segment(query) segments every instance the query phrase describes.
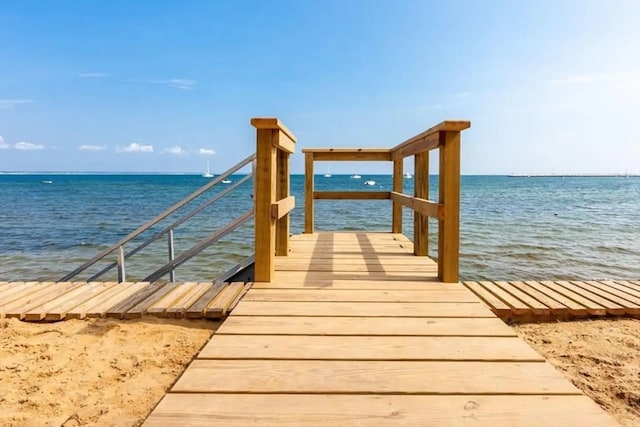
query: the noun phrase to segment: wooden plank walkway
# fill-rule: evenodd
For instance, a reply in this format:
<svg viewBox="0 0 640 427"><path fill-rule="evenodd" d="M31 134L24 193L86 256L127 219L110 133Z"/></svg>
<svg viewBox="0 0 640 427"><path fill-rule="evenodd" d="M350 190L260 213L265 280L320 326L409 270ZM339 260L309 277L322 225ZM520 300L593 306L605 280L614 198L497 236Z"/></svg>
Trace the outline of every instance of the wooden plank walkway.
<svg viewBox="0 0 640 427"><path fill-rule="evenodd" d="M411 256L408 240L404 236L387 233L320 233L292 237L291 256L277 259L276 278L270 283L256 283L144 423L148 426L214 426L218 425L301 426L462 425L487 426L613 426L617 424L523 341L464 285L437 282L434 263L427 258Z"/></svg>
<svg viewBox="0 0 640 427"><path fill-rule="evenodd" d="M26 321L54 321L100 317L127 319L139 318L145 315L170 318L211 319L224 318L250 286L242 283L220 284L191 282L158 284L141 282L119 284L115 282L72 282L67 283L39 282L0 282L0 318L16 318Z"/></svg>
<svg viewBox="0 0 640 427"><path fill-rule="evenodd" d="M605 280L601 281L498 281L464 282L464 285L488 305L493 312L502 319L510 321L536 321L565 320L589 317L622 316L640 318L640 281Z"/></svg>

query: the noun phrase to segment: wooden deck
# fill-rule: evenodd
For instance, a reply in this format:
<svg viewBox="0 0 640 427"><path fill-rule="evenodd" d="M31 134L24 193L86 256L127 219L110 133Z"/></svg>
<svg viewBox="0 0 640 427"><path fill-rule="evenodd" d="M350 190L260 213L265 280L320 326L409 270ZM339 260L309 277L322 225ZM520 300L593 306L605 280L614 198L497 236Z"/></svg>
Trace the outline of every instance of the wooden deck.
<svg viewBox="0 0 640 427"><path fill-rule="evenodd" d="M218 319L223 318L249 286L241 283L219 284L190 282L161 284L140 282L136 283L96 282L91 283L81 282L56 283L52 282L0 282L0 318L16 318L26 321L53 321L101 317L125 319L139 318L145 315L150 315L159 317L201 319L201 318Z"/></svg>
<svg viewBox="0 0 640 427"><path fill-rule="evenodd" d="M603 410L585 396L522 340L464 285L437 282L435 264L427 258L411 256L410 242L402 235L386 233L319 233L292 237L290 255L276 260L275 279L268 283L256 283L144 423L148 426L285 425L385 426L389 425L452 426L463 425L486 426L610 426L617 425Z"/></svg>

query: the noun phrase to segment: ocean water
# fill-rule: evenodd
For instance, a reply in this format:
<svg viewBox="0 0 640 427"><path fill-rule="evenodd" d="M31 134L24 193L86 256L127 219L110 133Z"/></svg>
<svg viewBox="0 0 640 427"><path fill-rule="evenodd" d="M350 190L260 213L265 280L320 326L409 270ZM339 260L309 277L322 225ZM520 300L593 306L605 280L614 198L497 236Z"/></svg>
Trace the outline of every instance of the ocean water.
<svg viewBox="0 0 640 427"><path fill-rule="evenodd" d="M460 273L463 280L570 279L640 279L640 177L553 177L515 178L503 176L463 176L461 188L461 246ZM0 174L0 281L56 280L205 184L208 179L193 175L62 175ZM316 230L355 230L390 231L391 201L333 201L317 200L315 206ZM176 270L177 280L211 280L253 252L253 225L251 220ZM177 228L174 234L177 255L252 207L250 181ZM393 182L388 175L363 175L361 180L335 175L330 178L315 176L316 190L390 190ZM164 237L127 260L127 279L141 279L167 261L167 242ZM300 233L303 228L304 176L294 175L291 180L292 193L298 202L291 219L291 233ZM128 249L145 240L226 187L220 183L205 197L197 200L127 245ZM435 256L437 223L430 220L430 254ZM404 233L412 238L412 212L404 209ZM437 177L431 177L431 198L437 201ZM405 179L405 193L413 194L413 179ZM114 255L88 272L93 272L116 259ZM115 279L115 269L99 280ZM376 181L374 188L363 185L368 178ZM85 280L88 276L82 274L73 280Z"/></svg>

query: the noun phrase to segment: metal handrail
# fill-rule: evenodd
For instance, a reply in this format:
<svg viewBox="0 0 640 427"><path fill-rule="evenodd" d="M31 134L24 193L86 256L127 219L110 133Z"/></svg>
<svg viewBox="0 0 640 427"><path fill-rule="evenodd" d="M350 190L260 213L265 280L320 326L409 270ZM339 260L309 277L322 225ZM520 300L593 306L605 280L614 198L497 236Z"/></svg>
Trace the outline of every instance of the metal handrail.
<svg viewBox="0 0 640 427"><path fill-rule="evenodd" d="M128 254L124 254L124 245L190 202L204 193L240 169L256 159L256 154L254 153L230 168L209 183L199 189L154 218L150 220L122 239L115 244L104 250L94 257L60 279L59 282L68 281L80 273L115 251L118 251L117 257L118 275L119 281L124 281L124 260L152 242L168 231L170 232L170 241L169 246L170 258L172 258L172 231L174 227L170 227L152 238L152 240L145 242ZM193 212L183 221L176 221L177 226L205 208L209 205L205 203ZM112 264L105 270L98 273L98 276L111 269L114 265ZM230 191L240 184L236 184ZM201 248L200 251L208 246L208 245ZM245 182L249 177L244 177ZM97 276L95 274L92 279Z"/></svg>

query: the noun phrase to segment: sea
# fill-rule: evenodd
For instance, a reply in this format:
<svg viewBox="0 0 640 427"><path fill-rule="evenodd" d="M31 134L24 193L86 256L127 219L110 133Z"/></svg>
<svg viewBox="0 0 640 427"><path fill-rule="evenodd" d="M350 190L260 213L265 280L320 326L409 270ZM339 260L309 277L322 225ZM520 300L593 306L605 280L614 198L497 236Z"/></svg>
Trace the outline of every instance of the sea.
<svg viewBox="0 0 640 427"><path fill-rule="evenodd" d="M460 275L462 280L543 280L640 279L640 177L559 177L461 176ZM210 181L200 175L126 174L6 174L0 174L0 281L56 281ZM317 200L315 204L315 226L317 231L391 231L391 201ZM176 281L210 281L253 253L253 224L250 220L176 269ZM250 180L174 229L175 256L179 255L252 208L252 186ZM168 261L168 244L166 235L126 260L127 281L141 280ZM392 176L363 174L361 179L352 179L347 175L315 176L315 190L368 190L391 191ZM230 184L220 184L125 246L127 252L161 231L241 178L233 174ZM301 233L304 225L304 175L291 175L291 192L296 198L296 206L291 215L291 233ZM115 253L72 280L81 281L115 261ZM430 256L437 257L437 222L430 220ZM412 211L403 209L404 234L413 237ZM430 198L437 201L438 177L430 178ZM413 195L413 179L404 179L404 193ZM100 277L101 281L115 280L117 272L113 269ZM366 180L376 181L374 186L364 186Z"/></svg>

